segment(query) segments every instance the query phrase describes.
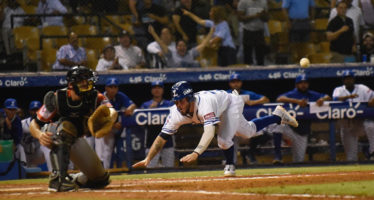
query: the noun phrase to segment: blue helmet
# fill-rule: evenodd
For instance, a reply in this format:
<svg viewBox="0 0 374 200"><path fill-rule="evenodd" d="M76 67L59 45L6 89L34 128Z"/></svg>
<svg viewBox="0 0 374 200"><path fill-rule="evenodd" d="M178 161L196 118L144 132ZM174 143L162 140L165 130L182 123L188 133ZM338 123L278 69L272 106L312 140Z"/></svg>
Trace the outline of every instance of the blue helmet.
<svg viewBox="0 0 374 200"><path fill-rule="evenodd" d="M343 78L348 77L354 77L354 72L351 70L344 70L342 74L342 76Z"/></svg>
<svg viewBox="0 0 374 200"><path fill-rule="evenodd" d="M192 98L193 94L193 90L190 84L186 81L181 81L176 83L172 86L171 91L172 101L175 101L180 100L187 97L189 101Z"/></svg>

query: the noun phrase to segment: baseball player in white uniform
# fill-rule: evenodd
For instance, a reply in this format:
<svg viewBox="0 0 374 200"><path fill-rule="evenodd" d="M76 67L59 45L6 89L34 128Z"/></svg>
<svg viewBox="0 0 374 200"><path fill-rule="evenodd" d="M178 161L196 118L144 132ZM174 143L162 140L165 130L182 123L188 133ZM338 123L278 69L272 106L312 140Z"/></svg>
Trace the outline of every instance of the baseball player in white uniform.
<svg viewBox="0 0 374 200"><path fill-rule="evenodd" d="M201 91L194 94L190 84L185 81L180 81L173 85L171 89L172 95L172 99L175 105L170 108L170 113L159 135L154 142L148 154L145 159L133 165L134 168L139 167L145 167L149 164L151 159L159 152L169 138L175 133L181 125L195 123L204 125L204 131L198 145L193 152L180 159L180 161L188 163L194 161L206 150L214 136L217 127L217 135L218 145L223 151L226 158L226 165L224 171L224 176L235 176L234 155L233 156L234 146L233 138L236 135L246 138L250 138L259 135L258 131L271 124L276 123L284 123L297 127L298 123L295 118L289 115L283 107L279 106L276 108L272 115L248 121L244 118L243 114L244 101L236 91L232 94L222 90Z"/></svg>
<svg viewBox="0 0 374 200"><path fill-rule="evenodd" d="M346 161L358 161L358 137L365 132L368 138L369 144L369 159L374 161L374 121L367 119L342 119L338 121L338 127L340 127L340 132L343 145L345 150L346 156ZM368 102L369 106L374 106L374 92L370 88L365 85L361 84L355 84L355 81L353 72L349 70L343 72L343 85L338 87L334 89L333 94L333 99L335 100L351 102Z"/></svg>

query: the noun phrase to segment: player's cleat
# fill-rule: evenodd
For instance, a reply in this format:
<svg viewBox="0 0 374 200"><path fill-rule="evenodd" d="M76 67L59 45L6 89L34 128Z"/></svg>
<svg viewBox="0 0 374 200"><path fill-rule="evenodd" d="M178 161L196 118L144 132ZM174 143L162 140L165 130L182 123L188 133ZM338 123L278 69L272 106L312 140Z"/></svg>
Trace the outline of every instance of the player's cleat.
<svg viewBox="0 0 374 200"><path fill-rule="evenodd" d="M235 166L231 164L232 165L225 165L224 172L224 176L227 177L232 177L236 176L235 170Z"/></svg>
<svg viewBox="0 0 374 200"><path fill-rule="evenodd" d="M60 180L59 181L59 176L55 176L57 177L53 177L49 182L49 184L48 191L53 192L60 192L75 191L79 188L78 187L74 182L73 183L70 177L68 176Z"/></svg>
<svg viewBox="0 0 374 200"><path fill-rule="evenodd" d="M277 116L281 117L281 124L288 124L294 127L298 127L298 123L296 119L289 114L282 106L278 105L274 111L273 110L273 115L277 115Z"/></svg>

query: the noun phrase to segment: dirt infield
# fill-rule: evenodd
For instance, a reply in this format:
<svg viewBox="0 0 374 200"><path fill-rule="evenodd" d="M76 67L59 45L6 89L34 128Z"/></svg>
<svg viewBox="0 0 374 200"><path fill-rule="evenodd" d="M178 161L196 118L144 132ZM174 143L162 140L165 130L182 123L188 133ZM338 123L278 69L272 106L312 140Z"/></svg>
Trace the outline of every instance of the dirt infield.
<svg viewBox="0 0 374 200"><path fill-rule="evenodd" d="M227 199L233 200L252 199L267 199L265 200L281 199L374 199L374 198L363 198L355 196L322 195L308 194L267 194L241 193L237 192L238 189L271 186L280 186L285 187L293 185L298 185L326 183L337 183L350 181L367 180L374 180L374 172L337 172L335 173L327 173L292 175L287 174L283 175L268 175L242 176L229 178L221 177L205 177L174 179L147 179L125 180L114 180L107 188L100 190L85 190L81 189L75 192L59 193L53 193L47 192L47 184L16 184L0 185L0 199L98 199L158 199L162 200L167 199L185 199L189 200L206 199L220 200Z"/></svg>

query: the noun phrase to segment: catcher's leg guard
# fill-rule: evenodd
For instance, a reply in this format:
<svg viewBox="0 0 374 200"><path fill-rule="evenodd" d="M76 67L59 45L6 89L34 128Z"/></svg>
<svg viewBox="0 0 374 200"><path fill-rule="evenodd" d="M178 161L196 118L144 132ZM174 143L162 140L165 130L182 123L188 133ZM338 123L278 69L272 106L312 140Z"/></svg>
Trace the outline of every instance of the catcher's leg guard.
<svg viewBox="0 0 374 200"><path fill-rule="evenodd" d="M57 130L55 124L51 124L48 131L53 132L52 141L53 141L50 156L52 167L52 172L50 176L49 191L53 191L60 192L74 190L77 188L77 185L73 182L71 177L67 173L69 162L70 153L70 149L73 143L76 136L76 129L71 122L63 121L58 125Z"/></svg>
<svg viewBox="0 0 374 200"><path fill-rule="evenodd" d="M82 173L79 173L74 176L75 181L80 187L97 188L102 188L110 183L109 177L109 173L105 171L102 164L97 155L88 144L84 138L78 138L75 142L71 149L71 159L75 165L79 168Z"/></svg>

